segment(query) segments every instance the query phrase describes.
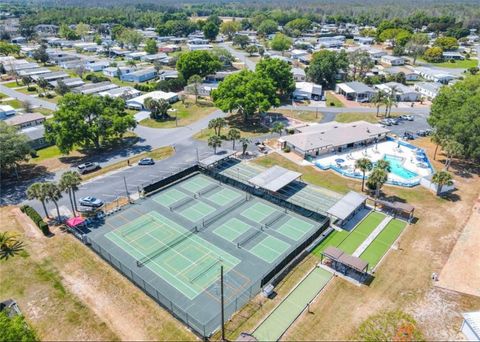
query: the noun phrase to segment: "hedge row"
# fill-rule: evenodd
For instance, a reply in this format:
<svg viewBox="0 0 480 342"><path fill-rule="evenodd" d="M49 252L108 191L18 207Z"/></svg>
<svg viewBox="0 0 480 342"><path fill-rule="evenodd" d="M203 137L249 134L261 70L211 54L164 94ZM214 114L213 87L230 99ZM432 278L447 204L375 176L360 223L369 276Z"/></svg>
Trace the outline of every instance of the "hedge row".
<svg viewBox="0 0 480 342"><path fill-rule="evenodd" d="M37 225L44 235L46 236L50 235L50 231L47 223L45 223L39 213L33 208L27 205L25 205L20 208L21 211L31 218L33 222Z"/></svg>

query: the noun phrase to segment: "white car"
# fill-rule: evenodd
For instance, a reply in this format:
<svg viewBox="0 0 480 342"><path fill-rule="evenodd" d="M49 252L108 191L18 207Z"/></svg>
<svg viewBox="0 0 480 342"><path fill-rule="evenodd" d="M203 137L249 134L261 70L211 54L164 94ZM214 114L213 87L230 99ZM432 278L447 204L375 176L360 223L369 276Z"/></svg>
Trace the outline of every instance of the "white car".
<svg viewBox="0 0 480 342"><path fill-rule="evenodd" d="M96 170L100 168L100 166L98 163L94 162L86 162L86 163L78 165L77 170L78 168L79 173L82 174Z"/></svg>
<svg viewBox="0 0 480 342"><path fill-rule="evenodd" d="M79 200L80 205L88 207L99 207L103 206L104 202L101 200L91 196L86 196L88 197L84 197Z"/></svg>

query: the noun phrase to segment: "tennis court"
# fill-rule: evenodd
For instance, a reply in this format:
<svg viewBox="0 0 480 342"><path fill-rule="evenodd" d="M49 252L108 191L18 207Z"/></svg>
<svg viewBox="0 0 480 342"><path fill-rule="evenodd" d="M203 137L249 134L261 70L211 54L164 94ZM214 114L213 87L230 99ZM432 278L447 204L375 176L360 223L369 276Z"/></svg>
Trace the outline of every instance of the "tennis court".
<svg viewBox="0 0 480 342"><path fill-rule="evenodd" d="M225 314L227 319L257 294L270 279L286 265L288 255L308 240L313 241L325 228L327 221L318 222L285 209L263 199L247 193L236 187L222 183L202 173L197 172L165 185L150 196L106 218L105 223L88 233L88 241L94 250L191 328L203 336L209 336L220 324L220 267L224 269L224 284Z"/></svg>
<svg viewBox="0 0 480 342"><path fill-rule="evenodd" d="M252 335L259 341L277 341L304 310L307 306L319 293L325 286L332 277L331 273L321 268L315 268L312 272L307 275L270 314L267 317L256 329Z"/></svg>

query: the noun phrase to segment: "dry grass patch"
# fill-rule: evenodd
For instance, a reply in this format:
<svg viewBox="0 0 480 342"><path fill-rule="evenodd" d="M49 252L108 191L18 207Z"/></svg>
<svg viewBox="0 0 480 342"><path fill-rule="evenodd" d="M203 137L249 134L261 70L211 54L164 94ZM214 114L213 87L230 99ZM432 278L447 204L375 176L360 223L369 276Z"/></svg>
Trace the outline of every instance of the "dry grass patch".
<svg viewBox="0 0 480 342"><path fill-rule="evenodd" d="M276 109L270 113L273 114L280 114L284 116L303 121L308 122L318 122L322 120L323 118L323 114L319 111L296 110L292 109L293 110L285 109Z"/></svg>

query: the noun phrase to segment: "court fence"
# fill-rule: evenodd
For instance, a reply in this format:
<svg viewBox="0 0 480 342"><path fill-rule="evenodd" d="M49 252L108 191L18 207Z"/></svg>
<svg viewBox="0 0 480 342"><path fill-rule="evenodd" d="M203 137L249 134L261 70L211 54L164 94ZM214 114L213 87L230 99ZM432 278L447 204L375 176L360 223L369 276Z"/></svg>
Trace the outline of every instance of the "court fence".
<svg viewBox="0 0 480 342"><path fill-rule="evenodd" d="M144 185L142 189L143 194L147 195L199 171L221 182L262 198L279 206L320 222L316 230L309 238L298 244L294 250L282 257L278 263L274 264L270 270L260 277L242 292L226 303L224 309L226 319L231 317L261 291L262 287L269 283L276 284L297 264L308 254L307 249L329 226L329 219L321 214L289 202L277 195L254 187L208 169L203 168L196 164ZM85 234L76 236L85 244L92 248L95 252L164 308L202 338L208 338L221 326L220 304L218 310L218 314L204 321L194 316L177 305L172 300L161 294L155 286L144 280L143 276L139 274Z"/></svg>

